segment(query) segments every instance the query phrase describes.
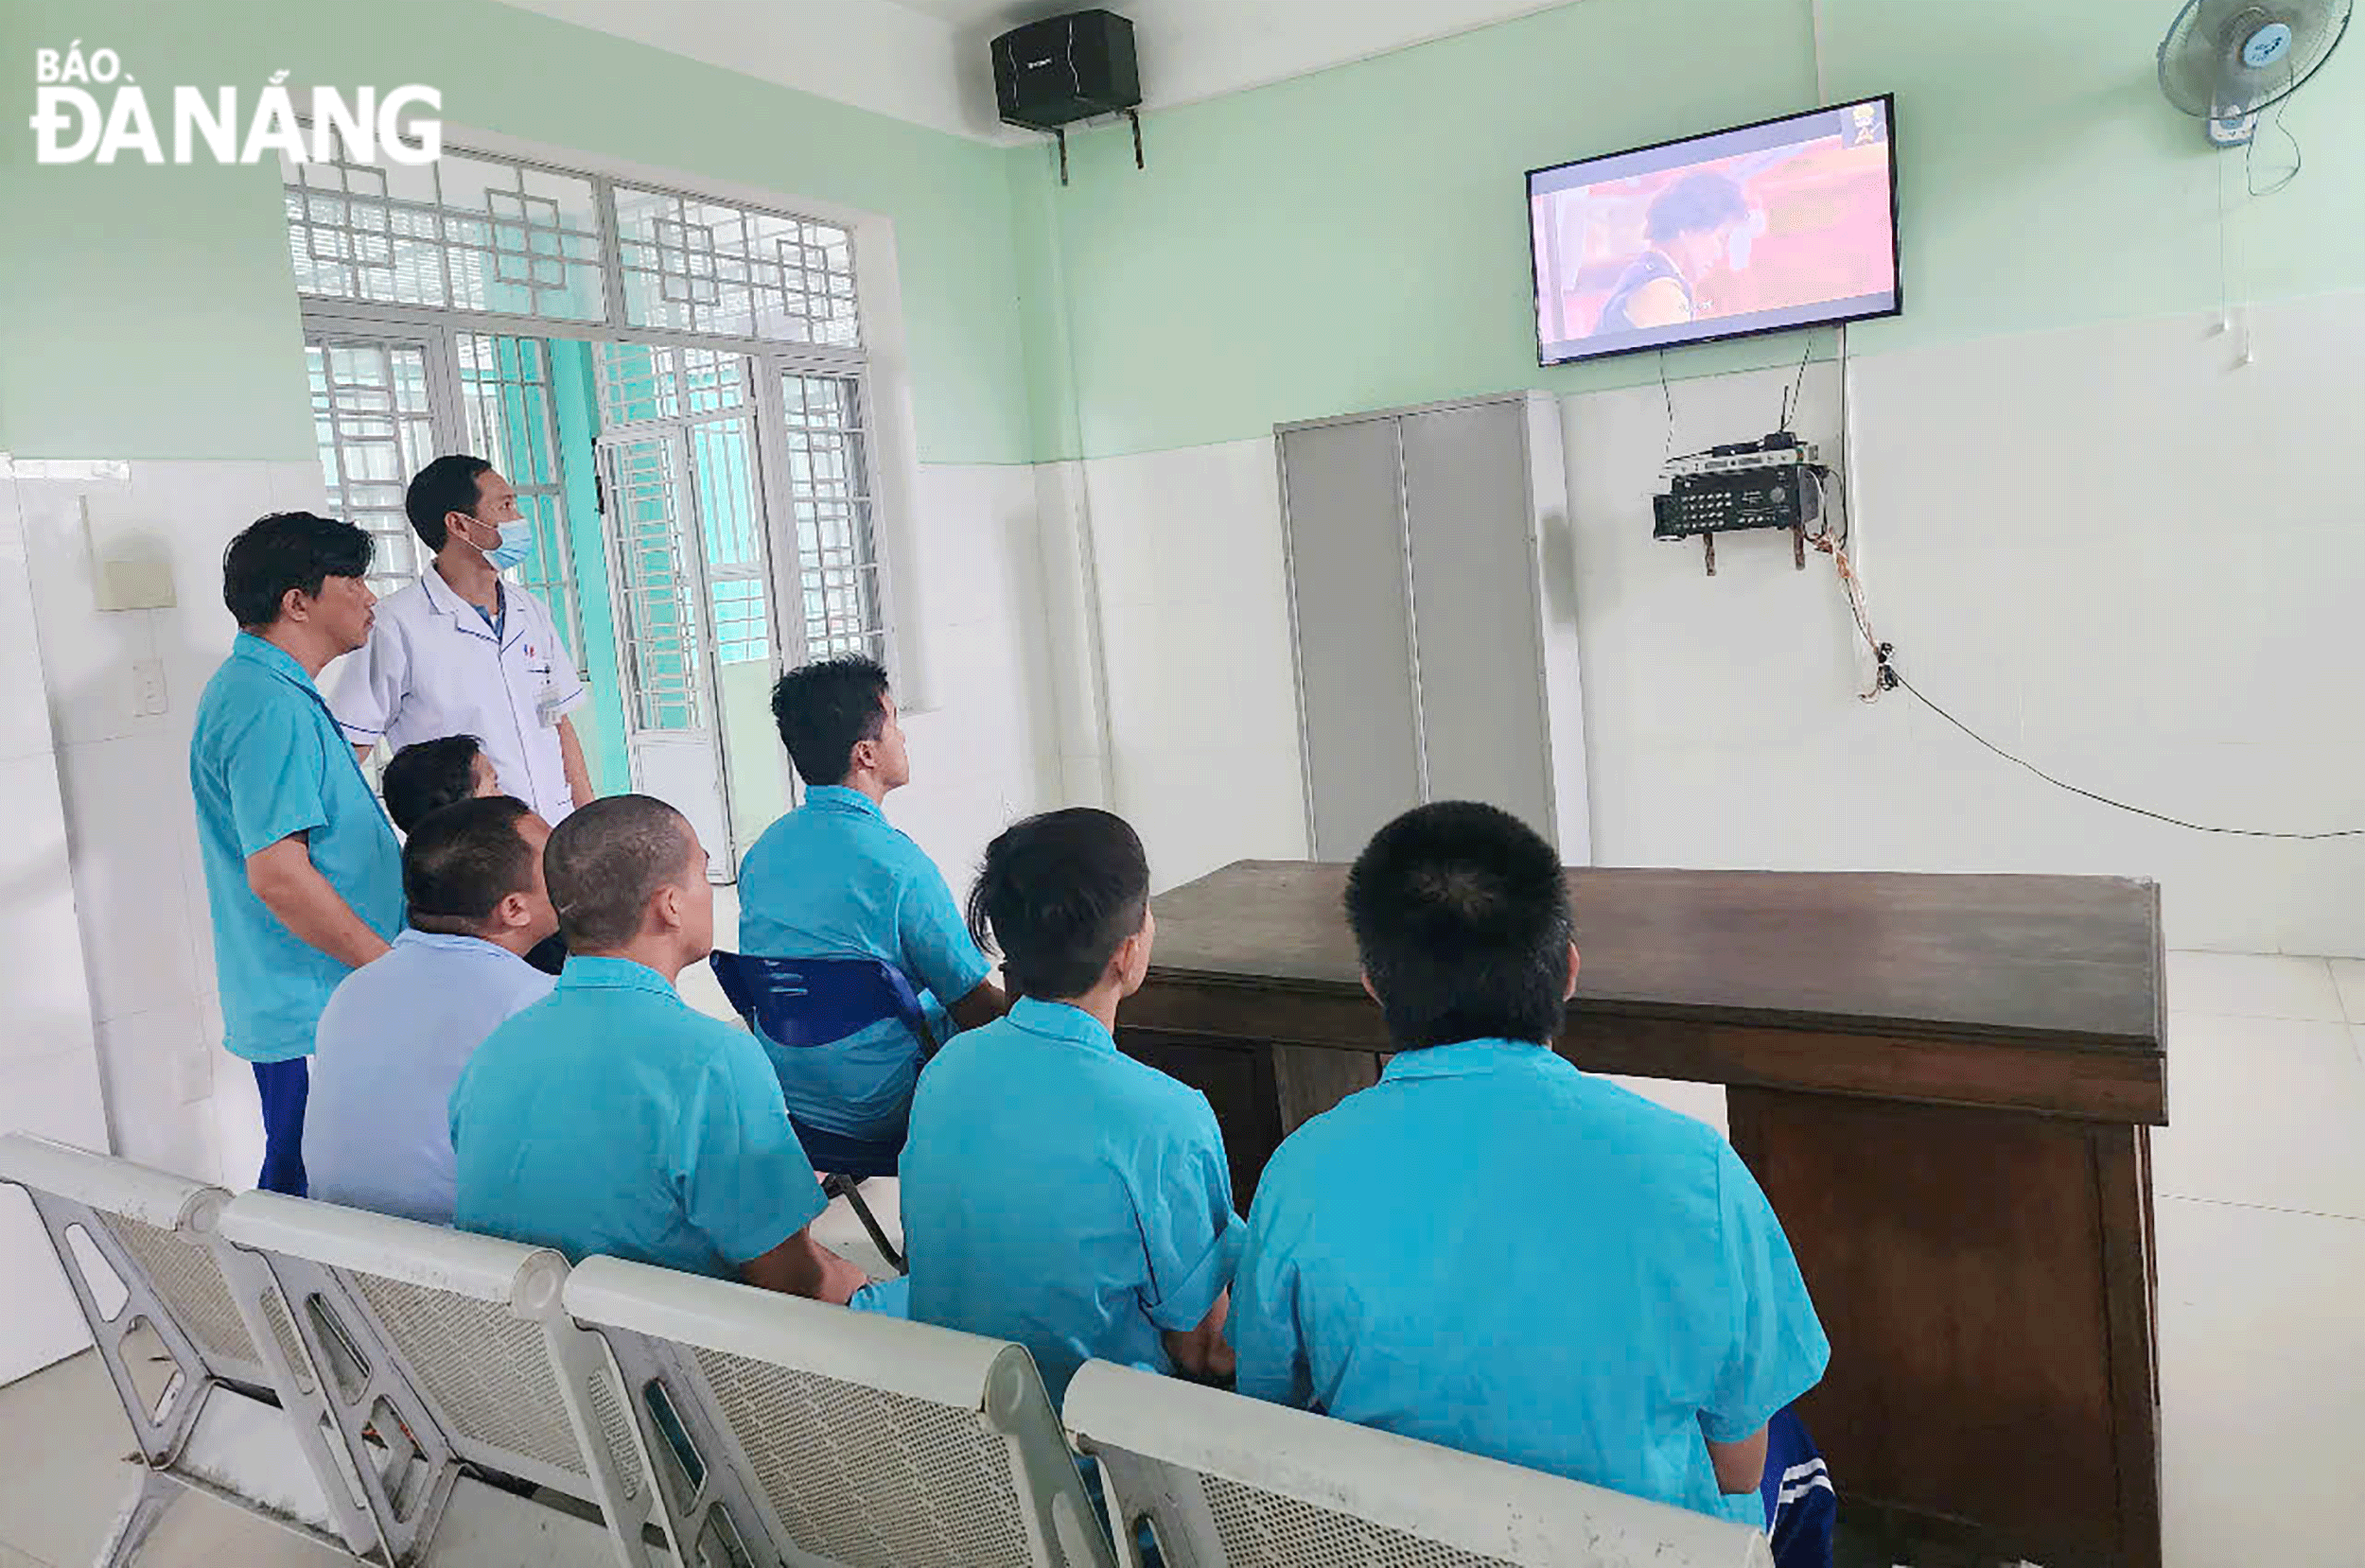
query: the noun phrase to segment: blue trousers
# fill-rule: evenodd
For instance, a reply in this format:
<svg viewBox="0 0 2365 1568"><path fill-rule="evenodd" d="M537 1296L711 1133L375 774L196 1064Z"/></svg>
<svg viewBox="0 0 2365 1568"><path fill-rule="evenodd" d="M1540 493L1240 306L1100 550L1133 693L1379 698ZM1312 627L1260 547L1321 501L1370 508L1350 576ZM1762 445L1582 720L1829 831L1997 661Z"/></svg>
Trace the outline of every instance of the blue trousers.
<svg viewBox="0 0 2365 1568"><path fill-rule="evenodd" d="M266 1142L263 1164L255 1184L259 1190L301 1197L308 1194L302 1150L305 1113L308 1098L308 1058L299 1057L284 1061L252 1063L260 1097Z"/></svg>
<svg viewBox="0 0 2365 1568"><path fill-rule="evenodd" d="M1777 1568L1831 1568L1837 1501L1825 1463L1793 1407L1785 1407L1769 1421L1767 1461L1761 1490Z"/></svg>

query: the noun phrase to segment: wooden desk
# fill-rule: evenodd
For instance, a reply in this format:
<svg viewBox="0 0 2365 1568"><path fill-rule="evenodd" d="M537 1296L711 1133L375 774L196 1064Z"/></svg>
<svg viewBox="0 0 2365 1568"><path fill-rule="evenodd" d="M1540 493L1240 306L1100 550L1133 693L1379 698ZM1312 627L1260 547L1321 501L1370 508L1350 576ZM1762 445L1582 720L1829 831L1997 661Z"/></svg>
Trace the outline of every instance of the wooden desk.
<svg viewBox="0 0 2365 1568"><path fill-rule="evenodd" d="M1781 1216L1834 1348L1828 1378L1801 1405L1850 1509L1928 1540L2048 1563L2156 1568L2161 1555L2156 1311L2148 1126L2166 1124L2160 907L2155 884L2102 879L1572 869L1584 971L1556 1049L1589 1071L1726 1084L1731 1138ZM1338 864L1244 861L1161 896L1150 979L1122 1012L1121 1047L1206 1091L1224 1128L1243 1212L1267 1158L1293 1126L1376 1079L1387 1045L1378 1012L1359 989Z"/></svg>

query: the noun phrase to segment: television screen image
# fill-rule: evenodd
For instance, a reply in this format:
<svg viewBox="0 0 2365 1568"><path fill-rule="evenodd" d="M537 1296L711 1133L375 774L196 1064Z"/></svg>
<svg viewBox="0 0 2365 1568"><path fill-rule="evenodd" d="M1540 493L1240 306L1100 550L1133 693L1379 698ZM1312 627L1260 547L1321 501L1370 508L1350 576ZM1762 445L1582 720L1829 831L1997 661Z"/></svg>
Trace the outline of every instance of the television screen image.
<svg viewBox="0 0 2365 1568"><path fill-rule="evenodd" d="M1901 306L1896 219L1892 99L1883 96L1640 149L1532 171L1528 177L1540 361L1548 365L1614 354L1897 313Z"/></svg>

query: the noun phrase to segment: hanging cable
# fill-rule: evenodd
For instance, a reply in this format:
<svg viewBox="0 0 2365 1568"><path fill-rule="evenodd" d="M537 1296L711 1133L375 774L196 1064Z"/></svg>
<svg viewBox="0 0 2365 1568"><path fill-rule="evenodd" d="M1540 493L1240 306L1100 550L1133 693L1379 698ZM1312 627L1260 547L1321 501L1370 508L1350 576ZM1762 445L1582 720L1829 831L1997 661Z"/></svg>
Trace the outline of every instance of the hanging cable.
<svg viewBox="0 0 2365 1568"><path fill-rule="evenodd" d="M1662 463L1672 461L1673 420L1671 390L1667 374L1666 349L1662 346L1657 353L1658 376L1665 408L1665 429Z"/></svg>
<svg viewBox="0 0 2365 1568"><path fill-rule="evenodd" d="M1874 687L1859 696L1866 703L1876 701L1882 690L1901 688L1929 710L1990 754L2051 785L2086 800L2182 829L2223 836L2291 842L2318 842L2365 837L2365 827L2311 832L2227 827L2196 822L2123 801L2066 781L1995 743L1918 689L1894 663L1894 646L1880 640L1871 623L1861 584L1848 560L1844 546L1832 538L1827 524L1825 531L1808 541L1815 549L1831 556L1856 627L1877 662Z"/></svg>
<svg viewBox="0 0 2365 1568"><path fill-rule="evenodd" d="M2263 187L2257 183L2255 166L2256 136L2255 130L2244 149L2244 168L2246 188L2252 198L2275 195L2289 186L2304 169L2304 151L2297 136L2285 125L2285 111L2298 81L2295 77L2286 89L2285 96L2276 101L2272 109L2273 126L2290 147L2293 159L2292 166L2270 183Z"/></svg>
<svg viewBox="0 0 2365 1568"><path fill-rule="evenodd" d="M1781 421L1778 428L1784 433L1790 432L1797 413L1803 389L1803 378L1813 345L1813 334L1809 333L1793 382L1783 400Z"/></svg>

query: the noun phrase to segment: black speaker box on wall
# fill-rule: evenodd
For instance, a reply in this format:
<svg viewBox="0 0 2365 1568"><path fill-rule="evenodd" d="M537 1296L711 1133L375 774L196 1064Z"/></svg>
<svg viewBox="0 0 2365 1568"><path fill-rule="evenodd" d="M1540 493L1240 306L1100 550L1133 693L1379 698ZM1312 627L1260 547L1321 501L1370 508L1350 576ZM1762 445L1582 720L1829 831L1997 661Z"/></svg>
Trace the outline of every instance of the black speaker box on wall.
<svg viewBox="0 0 2365 1568"><path fill-rule="evenodd" d="M1005 123L1053 132L1079 120L1135 109L1142 101L1131 21L1108 10L1095 8L1025 25L994 39L991 47L999 116Z"/></svg>

